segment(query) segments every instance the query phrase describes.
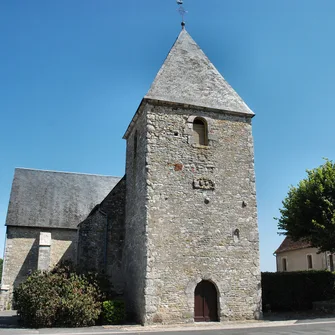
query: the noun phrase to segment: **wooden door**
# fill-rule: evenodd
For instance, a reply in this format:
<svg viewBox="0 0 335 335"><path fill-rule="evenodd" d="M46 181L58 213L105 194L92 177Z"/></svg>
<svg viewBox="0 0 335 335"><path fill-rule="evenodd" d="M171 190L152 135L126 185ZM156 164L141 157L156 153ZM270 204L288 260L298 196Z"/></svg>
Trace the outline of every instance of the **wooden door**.
<svg viewBox="0 0 335 335"><path fill-rule="evenodd" d="M195 290L194 313L194 318L195 322L201 322L218 321L217 304L217 292L214 284L208 281L201 281L197 286Z"/></svg>

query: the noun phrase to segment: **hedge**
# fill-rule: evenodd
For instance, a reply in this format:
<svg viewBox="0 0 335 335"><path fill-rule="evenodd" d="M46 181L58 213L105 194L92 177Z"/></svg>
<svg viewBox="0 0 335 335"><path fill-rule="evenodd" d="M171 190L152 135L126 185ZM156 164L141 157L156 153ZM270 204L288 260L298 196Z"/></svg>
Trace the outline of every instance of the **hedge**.
<svg viewBox="0 0 335 335"><path fill-rule="evenodd" d="M335 297L334 283L335 275L328 271L299 271L295 272L275 272L277 273L266 272L262 273L262 297L263 311L292 311L307 310L312 308L312 303L316 301L320 301L332 299Z"/></svg>

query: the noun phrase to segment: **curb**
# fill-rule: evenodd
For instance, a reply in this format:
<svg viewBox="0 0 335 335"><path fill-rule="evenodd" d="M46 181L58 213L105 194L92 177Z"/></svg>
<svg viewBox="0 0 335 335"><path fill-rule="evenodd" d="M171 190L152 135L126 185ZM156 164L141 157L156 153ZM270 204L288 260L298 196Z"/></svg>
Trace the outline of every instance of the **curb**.
<svg viewBox="0 0 335 335"><path fill-rule="evenodd" d="M287 326L293 325L299 320L288 320L286 321L266 321L244 322L236 322L208 323L186 324L163 325L141 326L136 325L132 326L113 326L107 325L102 327L107 330L115 330L127 332L131 333L136 332L160 332L185 331L214 330L237 329L268 327L272 327Z"/></svg>

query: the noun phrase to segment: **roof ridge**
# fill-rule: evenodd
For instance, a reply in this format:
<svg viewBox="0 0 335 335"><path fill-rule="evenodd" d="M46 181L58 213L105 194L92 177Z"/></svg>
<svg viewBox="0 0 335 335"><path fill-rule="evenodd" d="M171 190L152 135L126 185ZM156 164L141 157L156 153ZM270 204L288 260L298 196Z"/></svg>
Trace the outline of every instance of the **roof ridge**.
<svg viewBox="0 0 335 335"><path fill-rule="evenodd" d="M20 167L16 167L15 170L22 170L43 172L58 173L67 174L82 175L91 176L108 177L117 178L121 179L123 177L119 176L105 175L99 174L87 173L79 172L63 171L51 170L43 169L39 169Z"/></svg>
<svg viewBox="0 0 335 335"><path fill-rule="evenodd" d="M299 250L300 249L308 248L312 247L311 243L307 241L301 240L295 241L291 238L288 236L287 235L280 245L276 250L274 253L275 254L287 251Z"/></svg>

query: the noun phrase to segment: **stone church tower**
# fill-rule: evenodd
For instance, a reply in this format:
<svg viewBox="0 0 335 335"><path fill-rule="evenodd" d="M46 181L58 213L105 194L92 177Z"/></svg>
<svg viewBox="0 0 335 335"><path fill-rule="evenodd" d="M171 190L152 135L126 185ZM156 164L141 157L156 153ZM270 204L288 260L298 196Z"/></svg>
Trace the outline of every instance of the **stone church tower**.
<svg viewBox="0 0 335 335"><path fill-rule="evenodd" d="M0 293L0 309L9 308L13 289L37 269L47 270L64 261L72 260L84 272L90 270L106 274L110 280L113 293L125 296L129 317L143 324L244 319L259 318L261 311L261 296L256 198L255 187L253 141L251 129L252 112L218 72L184 28L177 39L147 94L143 99L124 136L127 141L126 164L126 177L117 177L25 169L16 169L13 182L6 222L7 227L4 266Z"/></svg>
<svg viewBox="0 0 335 335"><path fill-rule="evenodd" d="M124 136L127 141L126 166L126 199L125 236L122 265L125 278L125 293L129 308L136 320L142 323L209 321L258 318L261 311L261 296L257 215L255 184L253 143L251 120L254 114L220 74L184 28L169 53L149 91L142 101Z"/></svg>

